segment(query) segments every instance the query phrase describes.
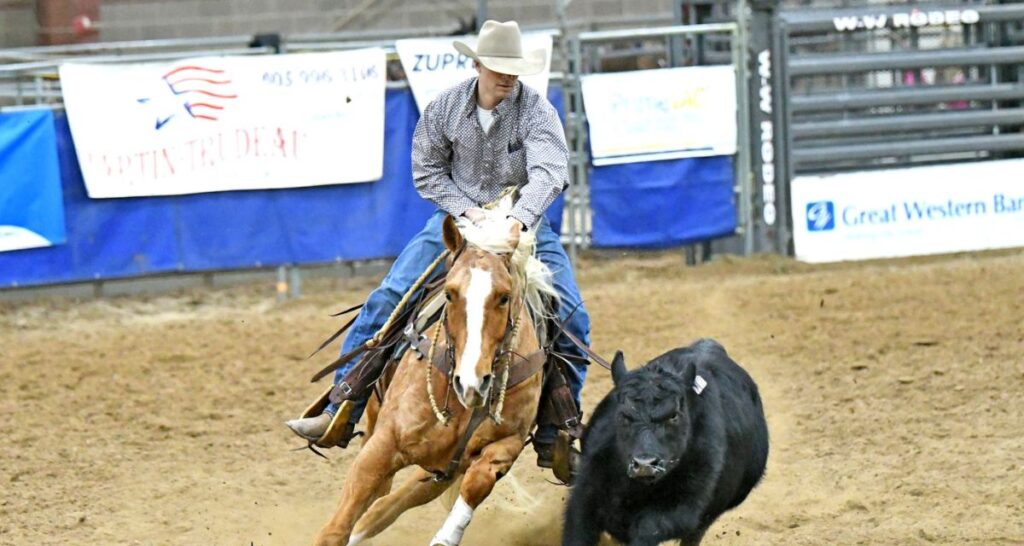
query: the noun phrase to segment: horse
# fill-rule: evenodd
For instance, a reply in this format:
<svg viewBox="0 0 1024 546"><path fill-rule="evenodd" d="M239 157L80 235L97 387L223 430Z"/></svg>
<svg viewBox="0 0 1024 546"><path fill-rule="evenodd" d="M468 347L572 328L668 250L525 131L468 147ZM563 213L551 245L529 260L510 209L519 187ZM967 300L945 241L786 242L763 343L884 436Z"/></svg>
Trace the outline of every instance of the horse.
<svg viewBox="0 0 1024 546"><path fill-rule="evenodd" d="M444 304L440 320L423 333L421 350L407 350L398 365L389 367L385 379L387 386L380 401L372 397L367 409L368 425L364 444L349 468L336 512L316 537L316 546L353 545L381 533L405 511L428 502L457 487L459 495L446 520L430 543L435 546L458 545L475 509L489 496L497 480L507 473L524 448L537 414L542 389L544 353L537 333L542 329L545 298L557 299L548 269L532 255L532 234L514 229L503 213L493 219L476 225L447 217L441 235L449 253L444 291ZM418 467L403 484L391 492L393 475L401 469L414 465ZM451 379L432 362L437 354L449 362ZM442 411L438 405L453 394L459 402Z"/></svg>

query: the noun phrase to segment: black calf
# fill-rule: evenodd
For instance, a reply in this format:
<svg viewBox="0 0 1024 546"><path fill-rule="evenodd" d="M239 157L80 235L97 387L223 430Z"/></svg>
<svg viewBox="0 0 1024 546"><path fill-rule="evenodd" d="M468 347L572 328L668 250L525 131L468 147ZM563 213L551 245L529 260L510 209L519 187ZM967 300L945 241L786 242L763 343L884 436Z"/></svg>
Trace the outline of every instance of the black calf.
<svg viewBox="0 0 1024 546"><path fill-rule="evenodd" d="M583 439L583 459L566 511L562 546L596 546L602 530L628 545L654 545L667 540L680 540L687 545L698 545L707 528L723 513L741 503L763 476L768 453L768 432L757 387L748 374L728 356L722 345L706 338L688 347L672 350L638 369L627 373L621 352L617 353L612 367L615 387L596 408Z"/></svg>

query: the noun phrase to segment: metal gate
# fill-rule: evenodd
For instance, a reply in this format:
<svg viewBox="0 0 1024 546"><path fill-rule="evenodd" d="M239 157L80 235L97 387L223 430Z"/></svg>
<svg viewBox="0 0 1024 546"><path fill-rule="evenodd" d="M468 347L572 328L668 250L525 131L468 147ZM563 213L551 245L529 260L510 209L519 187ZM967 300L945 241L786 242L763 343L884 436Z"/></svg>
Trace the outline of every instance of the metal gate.
<svg viewBox="0 0 1024 546"><path fill-rule="evenodd" d="M748 141L750 115L748 111L748 64L745 25L732 22L719 23L589 32L582 32L568 39L567 66L565 85L565 95L567 115L567 134L571 155L571 182L566 199L566 231L570 257L575 262L578 248L588 248L591 221L590 188L588 177L590 162L588 151L586 114L582 100L581 79L584 74L598 71L597 60L608 55L599 49L624 40L639 44L663 41L668 43L650 46L633 46L632 52L659 51L661 45L669 52L667 66L682 66L685 57L689 64L731 64L736 75L738 145L734 163L734 189L737 212L736 233L742 240L742 252L748 255L754 246L749 227L751 222L750 163ZM746 2L741 0L739 11L743 11Z"/></svg>
<svg viewBox="0 0 1024 546"><path fill-rule="evenodd" d="M796 175L855 171L1017 157L1024 153L1024 109L1020 100L1024 99L1024 5L989 6L970 4L936 6L914 5L833 10L776 10L772 3L754 3L751 39L754 66L752 77L752 168L755 178L755 250L793 253L792 211L788 210L789 183Z"/></svg>

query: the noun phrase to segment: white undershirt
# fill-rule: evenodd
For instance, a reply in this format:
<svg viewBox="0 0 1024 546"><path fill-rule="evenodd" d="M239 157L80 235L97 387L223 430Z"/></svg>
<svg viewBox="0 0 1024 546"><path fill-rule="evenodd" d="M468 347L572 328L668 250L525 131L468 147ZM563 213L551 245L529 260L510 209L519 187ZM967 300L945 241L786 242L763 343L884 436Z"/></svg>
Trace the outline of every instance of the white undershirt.
<svg viewBox="0 0 1024 546"><path fill-rule="evenodd" d="M491 110L485 109L478 105L477 108L477 114L479 121L484 133L487 134L494 120L493 117L493 109Z"/></svg>

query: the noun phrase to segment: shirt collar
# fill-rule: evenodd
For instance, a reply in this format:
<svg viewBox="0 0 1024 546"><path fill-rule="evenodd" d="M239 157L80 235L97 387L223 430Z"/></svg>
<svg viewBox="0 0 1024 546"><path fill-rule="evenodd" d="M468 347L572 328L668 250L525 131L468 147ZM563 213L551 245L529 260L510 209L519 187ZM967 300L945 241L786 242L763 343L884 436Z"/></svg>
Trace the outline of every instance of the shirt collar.
<svg viewBox="0 0 1024 546"><path fill-rule="evenodd" d="M496 105L494 109L498 116L506 116L512 108L514 103L523 91L523 86L522 82L517 80L515 88L511 94ZM476 110L478 105L477 98L477 93L478 77L474 77L471 81L468 87L468 99L464 113L464 117L470 117L476 115Z"/></svg>

